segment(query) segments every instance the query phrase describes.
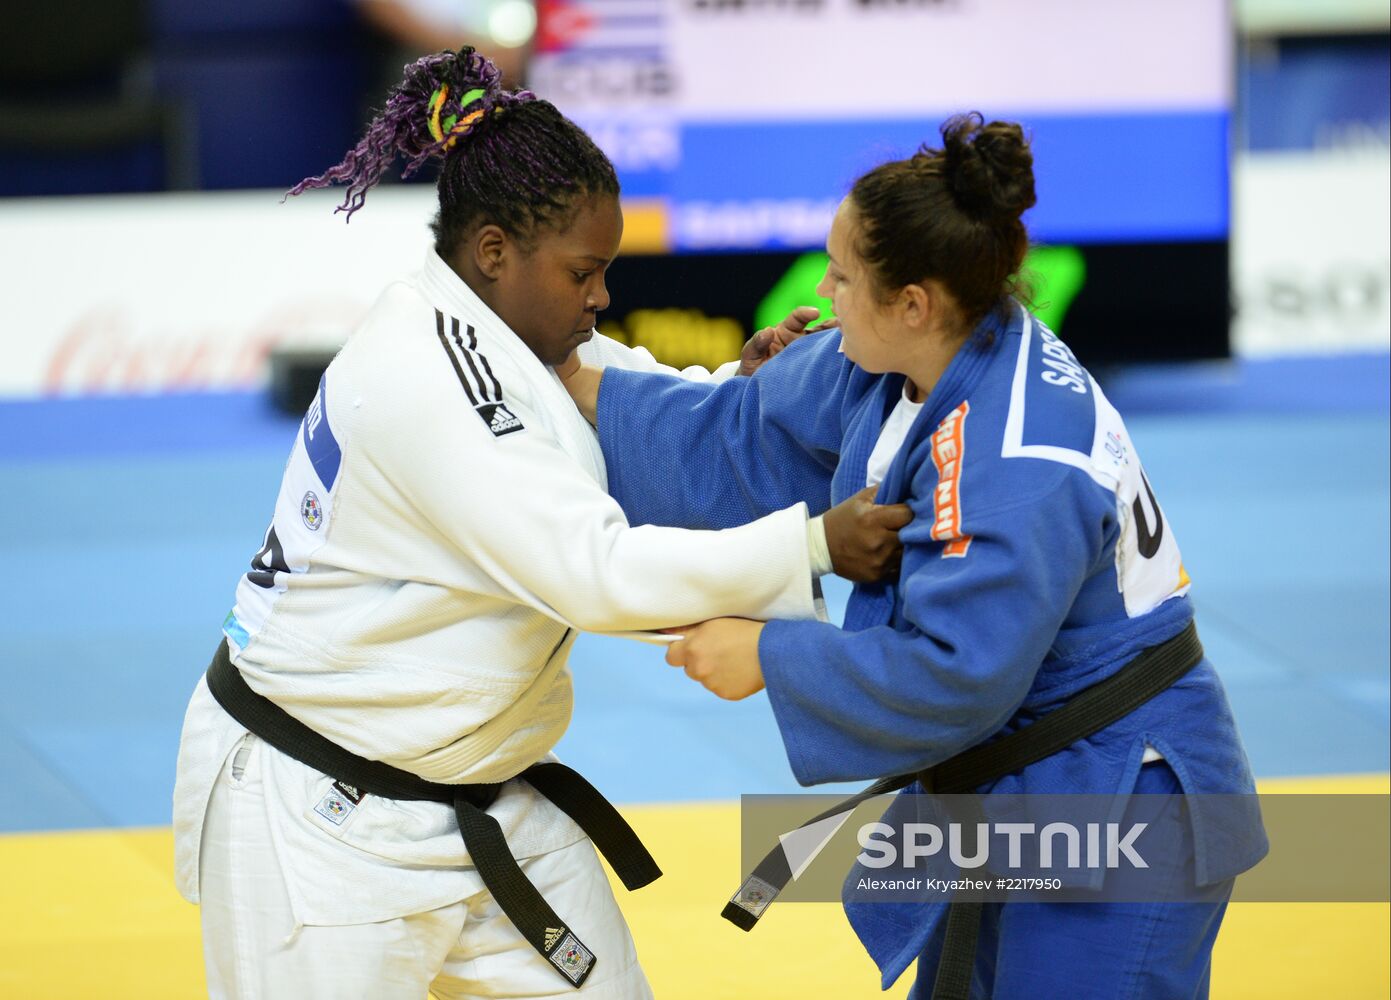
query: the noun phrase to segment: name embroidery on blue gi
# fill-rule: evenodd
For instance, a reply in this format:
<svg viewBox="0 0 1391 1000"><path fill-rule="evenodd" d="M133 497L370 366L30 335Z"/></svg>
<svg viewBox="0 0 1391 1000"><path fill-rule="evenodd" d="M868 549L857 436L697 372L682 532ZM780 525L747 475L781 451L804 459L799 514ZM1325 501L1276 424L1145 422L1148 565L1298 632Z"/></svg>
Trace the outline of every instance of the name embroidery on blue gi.
<svg viewBox="0 0 1391 1000"><path fill-rule="evenodd" d="M1088 391L1084 370L1071 351L1058 337L1045 327L1040 326L1039 331L1041 342L1042 363L1047 369L1040 374L1043 382L1056 386L1065 386L1075 393L1086 395Z"/></svg>

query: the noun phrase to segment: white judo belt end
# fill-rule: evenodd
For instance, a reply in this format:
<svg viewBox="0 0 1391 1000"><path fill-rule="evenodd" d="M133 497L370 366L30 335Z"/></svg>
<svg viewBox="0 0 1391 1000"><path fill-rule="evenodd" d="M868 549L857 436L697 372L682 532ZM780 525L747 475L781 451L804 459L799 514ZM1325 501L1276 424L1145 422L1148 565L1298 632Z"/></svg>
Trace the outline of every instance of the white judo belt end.
<svg viewBox="0 0 1391 1000"><path fill-rule="evenodd" d="M757 921L779 893L779 888L756 876L749 876L723 910L721 915L745 931L751 930Z"/></svg>
<svg viewBox="0 0 1391 1000"><path fill-rule="evenodd" d="M547 957L563 975L577 987L581 986L594 967L596 960L592 952L567 928L547 928L545 938L545 953Z"/></svg>

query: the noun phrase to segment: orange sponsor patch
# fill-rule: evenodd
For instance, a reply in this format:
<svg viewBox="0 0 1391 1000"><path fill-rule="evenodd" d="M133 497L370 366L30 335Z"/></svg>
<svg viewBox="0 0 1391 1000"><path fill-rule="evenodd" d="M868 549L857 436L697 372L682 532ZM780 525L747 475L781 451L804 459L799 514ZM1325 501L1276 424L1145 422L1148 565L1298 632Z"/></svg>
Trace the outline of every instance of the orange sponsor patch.
<svg viewBox="0 0 1391 1000"><path fill-rule="evenodd" d="M959 558L965 556L973 539L971 535L955 539L947 543L944 548L942 554L943 558L955 557Z"/></svg>
<svg viewBox="0 0 1391 1000"><path fill-rule="evenodd" d="M932 435L932 458L938 474L938 482L934 492L934 519L931 538L945 542L942 558L965 557L973 538L962 534L960 478L964 454L964 422L969 410L969 402L963 402L944 418Z"/></svg>

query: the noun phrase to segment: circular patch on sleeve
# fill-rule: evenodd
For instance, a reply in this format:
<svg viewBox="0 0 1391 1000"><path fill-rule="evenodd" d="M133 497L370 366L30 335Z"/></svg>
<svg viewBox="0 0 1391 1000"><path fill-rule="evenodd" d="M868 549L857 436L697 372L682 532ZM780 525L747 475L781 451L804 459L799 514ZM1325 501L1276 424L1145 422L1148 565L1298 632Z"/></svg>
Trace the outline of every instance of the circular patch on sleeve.
<svg viewBox="0 0 1391 1000"><path fill-rule="evenodd" d="M306 526L312 530L318 531L323 522L323 509L320 501L314 492L308 491L302 499L300 510L302 519Z"/></svg>

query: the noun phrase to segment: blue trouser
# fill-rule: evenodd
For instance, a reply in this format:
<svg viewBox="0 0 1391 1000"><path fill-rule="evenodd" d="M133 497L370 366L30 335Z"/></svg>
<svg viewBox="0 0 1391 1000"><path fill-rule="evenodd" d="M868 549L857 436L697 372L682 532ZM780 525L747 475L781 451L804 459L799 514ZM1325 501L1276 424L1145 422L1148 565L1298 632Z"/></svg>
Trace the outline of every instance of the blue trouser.
<svg viewBox="0 0 1391 1000"><path fill-rule="evenodd" d="M974 1000L1204 1000L1208 996L1212 950L1234 883L1228 881L1191 891L1184 902L1076 903L985 903L971 989ZM1193 885L1193 841L1186 823L1173 834L1183 848L1149 860L1152 867L1170 867L1172 876ZM1168 765L1157 762L1143 766L1134 791L1139 794L1182 794L1176 778ZM929 942L918 964L918 977L908 1000L929 1000L943 935L940 929Z"/></svg>

